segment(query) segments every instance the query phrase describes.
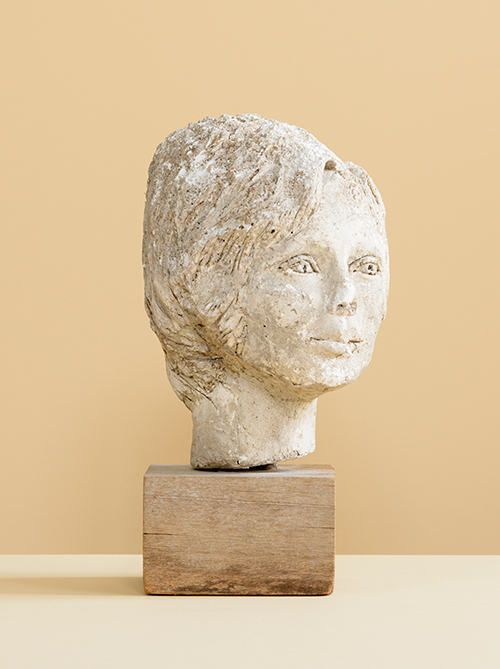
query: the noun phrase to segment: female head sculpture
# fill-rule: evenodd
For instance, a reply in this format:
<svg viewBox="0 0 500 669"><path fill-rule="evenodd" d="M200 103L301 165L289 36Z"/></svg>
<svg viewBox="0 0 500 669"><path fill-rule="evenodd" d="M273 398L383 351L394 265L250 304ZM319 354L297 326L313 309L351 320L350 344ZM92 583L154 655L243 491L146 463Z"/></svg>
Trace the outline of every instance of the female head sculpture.
<svg viewBox="0 0 500 669"><path fill-rule="evenodd" d="M172 133L156 150L150 167L145 211L143 256L146 310L165 353L168 376L176 393L193 412L192 466L198 468L245 468L291 459L314 450L316 399L321 394L355 380L369 363L379 325L385 315L389 276L384 206L377 189L364 170L339 158L305 130L255 115L223 116L216 119L208 118Z"/></svg>

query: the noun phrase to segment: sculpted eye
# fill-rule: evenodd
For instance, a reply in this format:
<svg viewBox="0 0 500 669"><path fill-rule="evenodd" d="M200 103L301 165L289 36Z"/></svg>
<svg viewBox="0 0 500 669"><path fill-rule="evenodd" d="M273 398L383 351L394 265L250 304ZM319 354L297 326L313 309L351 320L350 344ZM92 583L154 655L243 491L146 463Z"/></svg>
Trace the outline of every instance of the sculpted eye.
<svg viewBox="0 0 500 669"><path fill-rule="evenodd" d="M381 272L380 262L376 258L370 257L363 257L353 262L350 266L353 272L360 272L366 275L374 276Z"/></svg>
<svg viewBox="0 0 500 669"><path fill-rule="evenodd" d="M313 258L309 256L304 256L300 255L287 260L279 266L279 269L288 273L307 274L320 272Z"/></svg>

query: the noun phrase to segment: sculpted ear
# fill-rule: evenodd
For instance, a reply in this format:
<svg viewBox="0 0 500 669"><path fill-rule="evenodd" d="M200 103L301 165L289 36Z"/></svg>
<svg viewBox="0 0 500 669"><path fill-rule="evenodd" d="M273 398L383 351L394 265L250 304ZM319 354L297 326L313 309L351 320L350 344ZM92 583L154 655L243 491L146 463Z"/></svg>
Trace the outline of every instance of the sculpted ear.
<svg viewBox="0 0 500 669"><path fill-rule="evenodd" d="M225 329L221 329L222 340L224 348L228 349L232 353L238 356L243 352L245 337L247 328L243 312L236 308L225 321L221 321L220 327Z"/></svg>
<svg viewBox="0 0 500 669"><path fill-rule="evenodd" d="M212 343L216 349L221 346L225 351L237 356L242 354L244 345L247 327L245 318L245 314L240 303L240 294L227 296L228 299L222 301L216 305L211 305L204 310L204 314L208 328L208 337L211 330L213 340Z"/></svg>

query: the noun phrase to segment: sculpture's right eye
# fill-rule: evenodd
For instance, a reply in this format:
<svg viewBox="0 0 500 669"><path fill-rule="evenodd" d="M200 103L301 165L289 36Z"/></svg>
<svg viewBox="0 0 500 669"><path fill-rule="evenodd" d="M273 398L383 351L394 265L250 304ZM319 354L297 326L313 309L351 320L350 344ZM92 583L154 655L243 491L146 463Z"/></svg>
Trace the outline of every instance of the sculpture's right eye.
<svg viewBox="0 0 500 669"><path fill-rule="evenodd" d="M280 265L279 269L288 273L305 274L318 273L319 271L316 263L312 257L301 255L289 259Z"/></svg>

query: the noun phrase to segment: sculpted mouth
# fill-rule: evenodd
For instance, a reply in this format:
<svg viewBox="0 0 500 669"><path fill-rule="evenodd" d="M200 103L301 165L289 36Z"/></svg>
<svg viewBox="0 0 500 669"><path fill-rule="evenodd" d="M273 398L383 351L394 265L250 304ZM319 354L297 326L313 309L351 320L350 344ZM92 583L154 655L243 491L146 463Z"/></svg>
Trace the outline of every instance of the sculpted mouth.
<svg viewBox="0 0 500 669"><path fill-rule="evenodd" d="M333 357L348 356L354 352L362 340L356 339L352 339L344 342L339 340L319 338L312 337L311 340L314 346Z"/></svg>

